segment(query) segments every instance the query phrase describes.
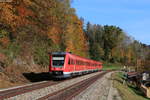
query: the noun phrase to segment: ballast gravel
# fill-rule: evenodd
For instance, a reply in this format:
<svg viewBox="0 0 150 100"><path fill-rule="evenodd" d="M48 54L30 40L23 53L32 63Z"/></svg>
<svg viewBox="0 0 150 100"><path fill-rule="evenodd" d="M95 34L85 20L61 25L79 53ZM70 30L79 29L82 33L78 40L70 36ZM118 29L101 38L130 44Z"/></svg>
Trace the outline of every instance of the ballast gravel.
<svg viewBox="0 0 150 100"><path fill-rule="evenodd" d="M81 81L96 75L102 72L97 72L95 73L94 73L86 75L72 79L58 84L47 87L40 89L34 90L31 92L26 93L12 97L5 99L6 100L35 100L44 96L48 95L49 94L65 88ZM91 99L89 100L93 100L95 99Z"/></svg>
<svg viewBox="0 0 150 100"><path fill-rule="evenodd" d="M74 100L122 100L119 95L117 90L114 88L113 89L111 77L112 72L107 74L106 75L98 80L93 84L78 95L77 96L72 99Z"/></svg>

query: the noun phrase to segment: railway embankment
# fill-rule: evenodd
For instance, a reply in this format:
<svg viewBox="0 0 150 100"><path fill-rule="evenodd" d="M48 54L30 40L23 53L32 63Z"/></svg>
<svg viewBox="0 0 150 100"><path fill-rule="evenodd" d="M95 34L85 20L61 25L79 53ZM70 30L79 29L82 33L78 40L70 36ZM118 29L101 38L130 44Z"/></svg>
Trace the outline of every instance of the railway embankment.
<svg viewBox="0 0 150 100"><path fill-rule="evenodd" d="M105 72L102 71L102 72L96 72L97 73L87 74L88 75L80 76L80 77L76 77L76 78L68 79L63 81L59 81L57 83L54 83L55 84L47 85L46 87L43 87L43 88L37 88L37 87L40 87L40 85L39 86L34 86L34 83L32 87L34 87L38 89L35 89L30 87L28 85L29 89L27 88L25 90L23 90L24 92L21 93L22 93L11 97L6 97L4 98L5 100L21 100L23 98L24 100L36 100L36 99L39 99L39 100L44 100L48 98L49 99L49 97L52 97L53 100L53 96L54 98L59 98L59 100L62 100L61 94L63 94L63 97L65 97L65 99L63 99L63 100L66 100L69 97L67 95L70 95L69 93L72 91L74 91L71 95L74 93L75 95L74 94L72 98L73 100L122 100L122 94L121 94L122 92L120 92L120 89L117 88L118 86L116 87L117 84L116 84L116 81L118 82L119 79L116 79L116 76L113 75L116 75L117 72L116 71L115 72L113 71L113 72L109 72L105 74L101 74ZM85 89L84 88L82 89L82 86L84 87L84 84L88 84L88 80L94 79L94 77L97 77L98 76L98 78L97 79L95 79L95 81L93 81L93 83L90 84L90 85L85 86L86 87ZM77 87L80 87L79 89L76 90L79 90L79 91L74 91L74 89L76 89ZM31 90L27 92L26 90ZM44 84L44 83L40 83L40 84ZM85 80L87 80L87 82ZM90 83L91 81L89 81ZM77 85L75 86L75 84ZM7 92L5 94L7 94ZM57 96L56 94L58 94ZM69 98L68 100L70 100ZM127 100L126 98L125 100ZM81 88L81 90L80 89ZM59 97L60 96L60 98Z"/></svg>
<svg viewBox="0 0 150 100"><path fill-rule="evenodd" d="M25 100L35 100L43 97L51 93L58 91L62 89L67 88L67 87L77 83L86 79L92 77L101 73L102 72L96 72L98 73L94 73L90 74L75 78L62 82L58 84L48 86L44 88L38 89L25 93L14 96L13 97L5 98L7 100L21 100L23 98Z"/></svg>
<svg viewBox="0 0 150 100"><path fill-rule="evenodd" d="M123 73L121 72L117 73L112 74L113 84L113 85L119 92L119 93L123 100L150 100L150 99L146 97L146 95L141 89L141 88L137 87L136 83L133 81L129 80L129 82L124 80L123 77ZM141 85L139 86L141 87Z"/></svg>

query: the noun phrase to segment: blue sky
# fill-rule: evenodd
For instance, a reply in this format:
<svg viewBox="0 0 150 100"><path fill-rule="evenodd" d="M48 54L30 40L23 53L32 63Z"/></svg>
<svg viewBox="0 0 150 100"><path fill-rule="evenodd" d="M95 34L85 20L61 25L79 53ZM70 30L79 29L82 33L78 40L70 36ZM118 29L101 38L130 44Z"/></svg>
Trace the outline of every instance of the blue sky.
<svg viewBox="0 0 150 100"><path fill-rule="evenodd" d="M85 21L85 22L89 21L93 24L108 25L114 25L118 26L124 30L127 34L133 37L143 43L150 45L150 0L73 0L72 5L72 7L76 9L76 12L79 17L83 17Z"/></svg>

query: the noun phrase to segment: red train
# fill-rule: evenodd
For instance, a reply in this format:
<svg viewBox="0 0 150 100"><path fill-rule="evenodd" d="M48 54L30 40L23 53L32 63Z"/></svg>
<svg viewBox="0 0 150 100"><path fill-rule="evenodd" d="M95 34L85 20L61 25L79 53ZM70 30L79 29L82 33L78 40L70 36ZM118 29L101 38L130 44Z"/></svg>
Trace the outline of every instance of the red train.
<svg viewBox="0 0 150 100"><path fill-rule="evenodd" d="M65 78L74 76L79 75L85 74L98 71L102 69L102 63L100 62L88 59L78 56L72 54L67 52L54 52L50 54L50 61L49 70L52 75L56 78Z"/></svg>

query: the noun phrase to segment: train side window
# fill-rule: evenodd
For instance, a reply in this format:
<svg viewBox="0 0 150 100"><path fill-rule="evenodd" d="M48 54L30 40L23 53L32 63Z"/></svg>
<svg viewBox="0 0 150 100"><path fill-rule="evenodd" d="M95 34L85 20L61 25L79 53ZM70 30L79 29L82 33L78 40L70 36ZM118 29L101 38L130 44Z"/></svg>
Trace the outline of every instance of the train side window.
<svg viewBox="0 0 150 100"><path fill-rule="evenodd" d="M87 62L87 66L89 66L89 62Z"/></svg>
<svg viewBox="0 0 150 100"><path fill-rule="evenodd" d="M82 61L82 65L84 65L84 61Z"/></svg>
<svg viewBox="0 0 150 100"><path fill-rule="evenodd" d="M79 61L78 60L76 61L77 65L79 65Z"/></svg>
<svg viewBox="0 0 150 100"><path fill-rule="evenodd" d="M70 64L73 65L73 59L70 59Z"/></svg>
<svg viewBox="0 0 150 100"><path fill-rule="evenodd" d="M80 65L80 61L78 59L77 61L77 65Z"/></svg>
<svg viewBox="0 0 150 100"><path fill-rule="evenodd" d="M74 65L74 60L72 58L72 65Z"/></svg>
<svg viewBox="0 0 150 100"><path fill-rule="evenodd" d="M81 61L79 59L79 65L81 65Z"/></svg>
<svg viewBox="0 0 150 100"><path fill-rule="evenodd" d="M83 60L83 65L85 65L85 62Z"/></svg>
<svg viewBox="0 0 150 100"><path fill-rule="evenodd" d="M77 60L77 65L80 65L80 61Z"/></svg>
<svg viewBox="0 0 150 100"><path fill-rule="evenodd" d="M72 65L74 65L74 59L72 59Z"/></svg>
<svg viewBox="0 0 150 100"><path fill-rule="evenodd" d="M79 61L79 65L82 65L82 63L83 62Z"/></svg>
<svg viewBox="0 0 150 100"><path fill-rule="evenodd" d="M68 64L70 65L71 63L71 59L69 58Z"/></svg>
<svg viewBox="0 0 150 100"><path fill-rule="evenodd" d="M75 63L74 58L72 61L72 65L76 64Z"/></svg>
<svg viewBox="0 0 150 100"><path fill-rule="evenodd" d="M77 60L74 60L74 64L77 65L78 64Z"/></svg>

